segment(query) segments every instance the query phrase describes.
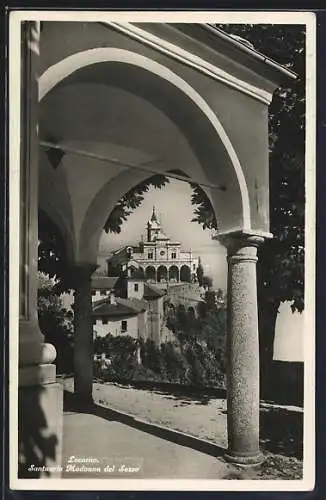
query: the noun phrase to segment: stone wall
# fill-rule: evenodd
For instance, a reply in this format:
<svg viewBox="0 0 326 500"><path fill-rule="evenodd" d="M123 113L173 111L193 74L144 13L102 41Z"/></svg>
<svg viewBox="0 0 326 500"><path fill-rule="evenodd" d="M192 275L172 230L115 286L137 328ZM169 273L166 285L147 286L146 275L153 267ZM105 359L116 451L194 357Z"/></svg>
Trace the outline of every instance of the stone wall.
<svg viewBox="0 0 326 500"><path fill-rule="evenodd" d="M201 295L202 291L198 284L188 283L184 283L180 284L177 284L169 287L167 291L167 296L171 304L177 306L181 304L185 306L186 310L192 306L196 312L197 305L202 299Z"/></svg>

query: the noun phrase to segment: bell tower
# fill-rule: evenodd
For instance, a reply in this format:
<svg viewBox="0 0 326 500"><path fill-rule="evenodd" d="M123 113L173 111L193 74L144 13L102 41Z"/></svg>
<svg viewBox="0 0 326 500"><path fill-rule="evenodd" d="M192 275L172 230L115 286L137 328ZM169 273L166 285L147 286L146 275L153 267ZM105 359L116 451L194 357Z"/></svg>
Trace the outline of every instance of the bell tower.
<svg viewBox="0 0 326 500"><path fill-rule="evenodd" d="M155 241L155 237L159 234L161 227L156 215L155 206L153 206L153 210L151 218L148 222L147 225L147 241L150 242Z"/></svg>

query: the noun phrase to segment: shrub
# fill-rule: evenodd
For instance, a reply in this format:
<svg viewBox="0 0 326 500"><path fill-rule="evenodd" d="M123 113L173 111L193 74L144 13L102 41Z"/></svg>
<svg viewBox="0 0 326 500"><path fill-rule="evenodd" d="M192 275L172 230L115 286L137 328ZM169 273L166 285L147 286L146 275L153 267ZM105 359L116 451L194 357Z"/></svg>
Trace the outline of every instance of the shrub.
<svg viewBox="0 0 326 500"><path fill-rule="evenodd" d="M131 377L138 363L137 360L137 354L138 344L137 340L129 336L119 336L115 337L109 334L103 338L97 338L94 343L94 352L98 354L105 353L106 357L110 360L111 364L101 370L102 369L95 368L101 372L103 377L107 380L120 379L127 379Z"/></svg>
<svg viewBox="0 0 326 500"><path fill-rule="evenodd" d="M186 359L179 350L174 347L171 342L161 345L161 350L163 361L165 365L166 378L169 382L178 383L187 383L187 378L188 364Z"/></svg>
<svg viewBox="0 0 326 500"><path fill-rule="evenodd" d="M134 370L132 376L132 381L141 381L158 382L161 378L151 370L142 365L137 365Z"/></svg>
<svg viewBox="0 0 326 500"><path fill-rule="evenodd" d="M108 381L127 381L162 382L178 384L185 384L199 387L208 386L220 387L224 385L224 376L222 371L219 351L204 340L195 338L183 339L179 346L175 346L170 342L163 344L159 347L151 340L142 340L138 341L130 337L114 337L109 334L104 338L95 340L95 348L98 353L105 353L112 363L104 368L100 361L95 361L95 367L94 372L96 376ZM137 350L140 346L141 366L137 361Z"/></svg>
<svg viewBox="0 0 326 500"><path fill-rule="evenodd" d="M162 379L166 379L166 373L164 362L162 358L161 351L159 347L151 340L147 339L146 342L141 345L141 356L142 364L156 374L161 376Z"/></svg>
<svg viewBox="0 0 326 500"><path fill-rule="evenodd" d="M38 316L40 329L44 335L45 342L51 343L55 348L57 352L55 362L58 373L69 373L73 372L73 328L71 315L63 306L62 299L57 293L55 287L55 282L42 273L38 273Z"/></svg>

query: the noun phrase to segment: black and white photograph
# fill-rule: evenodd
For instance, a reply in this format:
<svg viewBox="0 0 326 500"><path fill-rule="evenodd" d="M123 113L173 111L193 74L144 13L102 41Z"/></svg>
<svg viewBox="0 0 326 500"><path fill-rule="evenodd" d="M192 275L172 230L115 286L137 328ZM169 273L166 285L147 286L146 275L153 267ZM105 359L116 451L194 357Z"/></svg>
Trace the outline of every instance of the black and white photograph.
<svg viewBox="0 0 326 500"><path fill-rule="evenodd" d="M10 240L9 277L10 383L10 488L26 490L239 490L301 491L314 489L315 465L315 296L315 16L308 12L110 12L18 11L10 13L9 50L9 166Z"/></svg>

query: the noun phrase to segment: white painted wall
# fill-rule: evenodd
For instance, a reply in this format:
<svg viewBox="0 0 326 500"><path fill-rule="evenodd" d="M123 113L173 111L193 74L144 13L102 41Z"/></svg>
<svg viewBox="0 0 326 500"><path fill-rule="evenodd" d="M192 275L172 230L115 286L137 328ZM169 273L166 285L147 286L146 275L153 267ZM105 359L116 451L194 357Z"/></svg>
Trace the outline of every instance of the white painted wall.
<svg viewBox="0 0 326 500"><path fill-rule="evenodd" d="M110 290L104 290L102 291L98 289L94 290L93 288L92 295L92 302L99 301L97 300L105 299L105 298L110 296Z"/></svg>
<svg viewBox="0 0 326 500"><path fill-rule="evenodd" d="M145 340L148 338L148 313L146 310L138 315L138 322L139 336Z"/></svg>
<svg viewBox="0 0 326 500"><path fill-rule="evenodd" d="M97 318L96 322L93 326L94 334L95 338L96 336L103 337L110 333L114 336L118 336L122 335L126 336L128 335L134 338L138 338L138 316L136 315L132 317L124 316L119 317L119 319L110 319L107 324L103 324L101 319ZM122 333L122 323L123 319L127 321L127 331Z"/></svg>
<svg viewBox="0 0 326 500"><path fill-rule="evenodd" d="M148 301L149 306L148 311L148 338L154 342L158 345L162 342L161 337L161 333L163 322L164 317L163 302L163 297L156 298L158 299Z"/></svg>
<svg viewBox="0 0 326 500"><path fill-rule="evenodd" d="M139 281L129 280L128 279L127 298L130 298L143 299L144 291L144 282L140 280ZM136 290L135 285L137 285L138 290Z"/></svg>

